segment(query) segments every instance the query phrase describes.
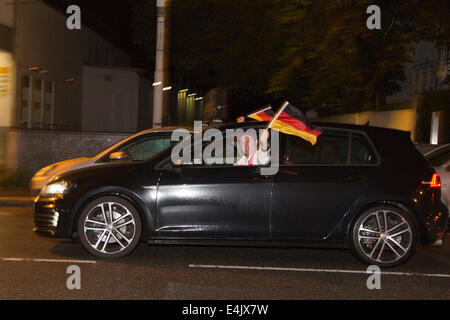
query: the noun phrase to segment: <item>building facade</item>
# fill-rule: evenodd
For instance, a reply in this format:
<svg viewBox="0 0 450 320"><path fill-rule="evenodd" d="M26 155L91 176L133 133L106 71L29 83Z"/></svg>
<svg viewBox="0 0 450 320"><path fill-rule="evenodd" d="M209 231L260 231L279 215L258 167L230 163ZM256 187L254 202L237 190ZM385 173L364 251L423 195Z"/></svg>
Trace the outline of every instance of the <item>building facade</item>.
<svg viewBox="0 0 450 320"><path fill-rule="evenodd" d="M81 128L82 114L81 108L83 96L83 65L120 66L129 66L131 62L131 57L83 24L81 30L69 30L65 25L68 16L42 2L25 5L17 5L15 36L15 52L14 56L17 70L16 111L13 125L28 128L44 128L78 130Z"/></svg>
<svg viewBox="0 0 450 320"><path fill-rule="evenodd" d="M152 126L151 82L143 76L143 72L130 68L132 61L131 55L85 24L81 13L82 30L69 30L66 25L69 15L44 1L32 1L0 0L0 167L6 163L20 163L20 161L7 161L8 140L8 133L14 128L14 138L10 144L28 143L16 138L30 136L17 134L17 130L53 131L78 132L84 131L122 133L131 133Z"/></svg>

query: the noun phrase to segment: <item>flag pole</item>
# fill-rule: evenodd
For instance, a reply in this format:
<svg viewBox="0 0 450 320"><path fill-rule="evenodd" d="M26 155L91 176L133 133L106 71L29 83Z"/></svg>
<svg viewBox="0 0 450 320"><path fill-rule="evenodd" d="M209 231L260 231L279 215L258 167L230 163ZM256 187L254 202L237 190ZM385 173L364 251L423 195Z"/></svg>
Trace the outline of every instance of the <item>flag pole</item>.
<svg viewBox="0 0 450 320"><path fill-rule="evenodd" d="M250 117L265 111L269 109L272 109L272 106L271 105L267 105L267 107L265 107L265 108L252 113L247 115L247 117Z"/></svg>
<svg viewBox="0 0 450 320"><path fill-rule="evenodd" d="M267 130L271 128L274 122L278 119L281 114L286 108L289 104L289 102L287 101L285 101L278 112L277 113L266 129Z"/></svg>

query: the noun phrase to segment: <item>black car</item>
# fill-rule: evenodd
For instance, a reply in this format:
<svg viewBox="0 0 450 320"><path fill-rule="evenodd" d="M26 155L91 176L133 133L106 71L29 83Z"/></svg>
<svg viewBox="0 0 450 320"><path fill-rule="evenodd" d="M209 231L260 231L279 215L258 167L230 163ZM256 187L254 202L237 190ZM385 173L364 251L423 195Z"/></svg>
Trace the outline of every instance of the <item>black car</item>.
<svg viewBox="0 0 450 320"><path fill-rule="evenodd" d="M79 238L85 249L95 256L106 258L120 258L132 252L140 242L164 244L228 244L290 246L314 246L348 248L365 263L389 267L405 262L413 253L417 242L434 243L443 237L447 229L448 212L441 200L439 177L411 142L409 133L395 130L363 126L317 123L317 127L323 132L315 146L295 136L280 134L279 155L280 164L278 174L271 176L262 175L261 166L246 166L173 163L170 150L141 162L122 161L65 173L55 178L44 189L34 203L36 230L39 234L62 239ZM263 128L265 123L243 123L221 128L221 130L240 128Z"/></svg>

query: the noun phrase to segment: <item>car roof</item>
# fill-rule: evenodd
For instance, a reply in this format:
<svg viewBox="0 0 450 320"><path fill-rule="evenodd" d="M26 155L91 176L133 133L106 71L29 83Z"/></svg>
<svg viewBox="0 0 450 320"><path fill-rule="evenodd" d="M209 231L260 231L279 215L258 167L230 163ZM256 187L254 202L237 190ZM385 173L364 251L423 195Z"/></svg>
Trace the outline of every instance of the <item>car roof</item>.
<svg viewBox="0 0 450 320"><path fill-rule="evenodd" d="M361 131L368 133L379 134L391 134L406 135L410 135L410 132L394 129L378 127L367 125L359 125L338 123L326 122L311 122L312 125L318 129L323 128L329 128L350 130ZM231 123L223 125L218 129L222 130L243 128L250 127L262 128L267 126L270 122L252 121L237 123Z"/></svg>
<svg viewBox="0 0 450 320"><path fill-rule="evenodd" d="M149 133L159 133L172 132L178 129L185 129L191 132L195 131L194 130L194 127L190 127L172 126L167 126L169 127L155 128L147 129L136 133L132 135L139 135Z"/></svg>

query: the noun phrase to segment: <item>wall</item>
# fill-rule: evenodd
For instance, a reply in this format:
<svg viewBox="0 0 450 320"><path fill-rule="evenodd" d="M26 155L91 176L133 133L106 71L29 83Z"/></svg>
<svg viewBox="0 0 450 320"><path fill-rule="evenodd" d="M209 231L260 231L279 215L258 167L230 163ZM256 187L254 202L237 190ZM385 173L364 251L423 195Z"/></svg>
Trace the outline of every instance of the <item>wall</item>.
<svg viewBox="0 0 450 320"><path fill-rule="evenodd" d="M71 132L45 131L14 129L7 130L7 156L6 160L8 168L25 170L26 172L33 173L46 166L57 162L82 157L93 156L116 142L129 136L130 134L107 133Z"/></svg>
<svg viewBox="0 0 450 320"><path fill-rule="evenodd" d="M11 55L9 52L1 51L0 49L0 127L9 127L13 119L13 114L15 83L15 65Z"/></svg>
<svg viewBox="0 0 450 320"><path fill-rule="evenodd" d="M12 28L13 24L13 0L0 0L0 24L6 26L10 28Z"/></svg>
<svg viewBox="0 0 450 320"><path fill-rule="evenodd" d="M372 111L348 114L318 118L317 121L332 122L354 124L359 125L363 125L370 121L370 125L373 126L383 127L407 131L411 131L413 139L414 138L415 130L416 112L412 109L401 109L403 110L381 111Z"/></svg>
<svg viewBox="0 0 450 320"><path fill-rule="evenodd" d="M97 65L114 65L128 66L131 62L130 56L120 50L84 25L81 30L68 30L66 26L67 15L59 12L41 2L35 1L18 7L17 21L16 56L20 83L20 76L31 74L38 78L42 78L48 81L53 81L55 85L54 102L54 124L61 127L65 126L74 128L81 127L82 116L81 112L82 98L82 76L84 64ZM44 74L29 71L29 67L37 67L41 70L47 70ZM19 125L19 116L21 107L19 99L17 113L14 125ZM69 83L64 81L71 78L75 80ZM17 95L20 96L20 90L17 90Z"/></svg>
<svg viewBox="0 0 450 320"><path fill-rule="evenodd" d="M1 24L0 25L0 50L11 52L12 50L12 38L13 32L12 34L12 29L8 27Z"/></svg>
<svg viewBox="0 0 450 320"><path fill-rule="evenodd" d="M139 81L139 76L136 72L109 68L102 68L87 66L83 66L83 73L82 131L125 132L136 132L138 128Z"/></svg>

